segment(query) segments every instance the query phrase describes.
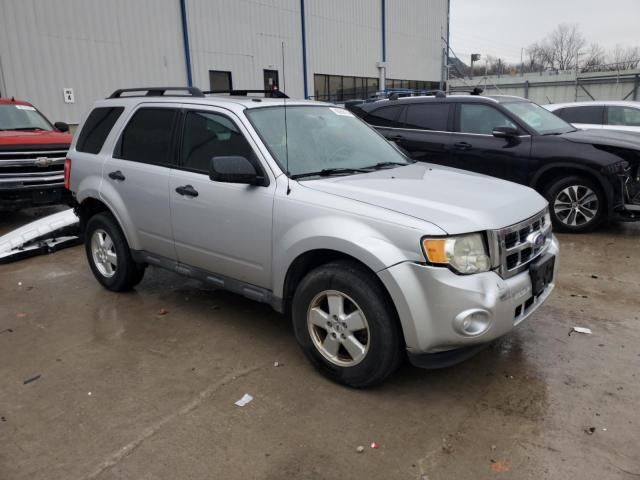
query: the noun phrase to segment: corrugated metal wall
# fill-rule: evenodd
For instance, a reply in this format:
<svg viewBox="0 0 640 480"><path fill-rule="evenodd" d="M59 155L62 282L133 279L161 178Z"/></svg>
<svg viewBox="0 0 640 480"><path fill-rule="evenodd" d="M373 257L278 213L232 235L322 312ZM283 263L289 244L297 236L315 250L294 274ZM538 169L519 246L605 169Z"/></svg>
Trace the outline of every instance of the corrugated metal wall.
<svg viewBox="0 0 640 480"><path fill-rule="evenodd" d="M387 60L388 66L387 77L397 79L440 81L441 72L442 50L444 44L440 37L447 38L447 30L448 0L430 0L426 1L412 0L387 0Z"/></svg>
<svg viewBox="0 0 640 480"><path fill-rule="evenodd" d="M50 119L77 123L95 99L103 98L116 88L157 85L186 85L187 77L179 0L0 0L0 90L3 95L12 95L34 102ZM302 34L300 0L186 0L194 85L209 89L209 70L232 71L233 88L263 88L263 69L279 70L281 87L294 97L303 97ZM371 77L378 77L377 62L382 60L382 0L305 0L306 19L308 91L313 92L314 73ZM447 0L387 0L387 44L388 78L437 81L440 77L441 32L446 38L447 18ZM63 103L63 90L66 86L74 89L75 104ZM286 85L282 73L282 41L285 45Z"/></svg>
<svg viewBox="0 0 640 480"><path fill-rule="evenodd" d="M95 99L103 98L117 88L142 85L186 85L179 3L175 0L57 0L53 1L31 0L1 0L0 5L0 59L4 86L3 95L12 95L32 102L53 121L61 120L76 124ZM64 104L62 91L66 87L74 88L75 104Z"/></svg>

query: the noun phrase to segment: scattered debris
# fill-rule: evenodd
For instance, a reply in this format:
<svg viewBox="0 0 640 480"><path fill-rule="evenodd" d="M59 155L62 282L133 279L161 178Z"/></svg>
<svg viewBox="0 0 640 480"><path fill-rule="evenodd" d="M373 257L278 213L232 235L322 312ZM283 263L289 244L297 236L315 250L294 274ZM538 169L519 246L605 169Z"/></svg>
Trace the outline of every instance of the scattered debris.
<svg viewBox="0 0 640 480"><path fill-rule="evenodd" d="M167 314L169 313L167 309L163 308L162 308L158 311L158 315L162 316Z"/></svg>
<svg viewBox="0 0 640 480"><path fill-rule="evenodd" d="M235 402L235 406L243 407L249 403L253 400L253 396L247 393L245 393L242 398Z"/></svg>
<svg viewBox="0 0 640 480"><path fill-rule="evenodd" d="M25 385L33 382L41 378L41 375L39 374L35 376L28 379L23 382Z"/></svg>
<svg viewBox="0 0 640 480"><path fill-rule="evenodd" d="M492 451L496 450L497 446L495 445L491 445L491 449Z"/></svg>
<svg viewBox="0 0 640 480"><path fill-rule="evenodd" d="M606 432L607 430L607 428L601 428L603 429L601 430Z"/></svg>
<svg viewBox="0 0 640 480"><path fill-rule="evenodd" d="M374 442L372 442L370 447L373 449L379 449L380 447L380 445L378 443Z"/></svg>
<svg viewBox="0 0 640 480"><path fill-rule="evenodd" d="M356 448L356 452L359 453L363 453L364 451L364 447L361 445L360 445Z"/></svg>
<svg viewBox="0 0 640 480"><path fill-rule="evenodd" d="M280 365L281 364L277 361L274 362L274 367L279 367Z"/></svg>
<svg viewBox="0 0 640 480"><path fill-rule="evenodd" d="M24 312L18 312L16 315L17 318L24 318L28 315Z"/></svg>
<svg viewBox="0 0 640 480"><path fill-rule="evenodd" d="M572 327L572 329L570 330L568 335L570 336L573 332L584 334L592 334L592 333L591 329L584 327Z"/></svg>
<svg viewBox="0 0 640 480"><path fill-rule="evenodd" d="M91 396L92 394L92 392L88 392L88 396Z"/></svg>
<svg viewBox="0 0 640 480"><path fill-rule="evenodd" d="M510 465L504 460L497 460L491 459L491 470L495 473L502 473L509 472L511 469Z"/></svg>
<svg viewBox="0 0 640 480"><path fill-rule="evenodd" d="M6 422L6 417L2 416L0 417L0 421L5 422Z"/></svg>
<svg viewBox="0 0 640 480"><path fill-rule="evenodd" d="M592 273L591 278L596 279L600 278L598 276L598 275L593 274Z"/></svg>
<svg viewBox="0 0 640 480"><path fill-rule="evenodd" d="M585 428L584 431L587 435L593 435L595 433L596 429L595 427L587 427L589 428Z"/></svg>
<svg viewBox="0 0 640 480"><path fill-rule="evenodd" d="M1 331L0 330L0 334L7 332L5 333L11 333L14 331L10 328L6 328L8 329L5 329Z"/></svg>
<svg viewBox="0 0 640 480"><path fill-rule="evenodd" d="M20 282L22 281L18 282L18 286L22 286L22 282Z"/></svg>

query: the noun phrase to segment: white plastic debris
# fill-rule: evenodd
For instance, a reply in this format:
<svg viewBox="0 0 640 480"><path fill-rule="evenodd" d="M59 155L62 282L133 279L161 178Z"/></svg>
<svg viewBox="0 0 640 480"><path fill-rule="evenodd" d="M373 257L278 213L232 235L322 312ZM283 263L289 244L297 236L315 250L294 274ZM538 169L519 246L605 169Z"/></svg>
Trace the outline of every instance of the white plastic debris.
<svg viewBox="0 0 640 480"><path fill-rule="evenodd" d="M592 333L591 329L584 327L573 327L571 331L572 332L574 332L584 334L592 334Z"/></svg>
<svg viewBox="0 0 640 480"><path fill-rule="evenodd" d="M280 365L278 361L275 361L274 363L274 367L279 367Z"/></svg>
<svg viewBox="0 0 640 480"><path fill-rule="evenodd" d="M253 400L253 396L247 393L245 393L242 398L235 402L235 406L243 407L249 403Z"/></svg>
<svg viewBox="0 0 640 480"><path fill-rule="evenodd" d="M361 445L357 447L356 450L357 453L363 453L364 451L364 446Z"/></svg>

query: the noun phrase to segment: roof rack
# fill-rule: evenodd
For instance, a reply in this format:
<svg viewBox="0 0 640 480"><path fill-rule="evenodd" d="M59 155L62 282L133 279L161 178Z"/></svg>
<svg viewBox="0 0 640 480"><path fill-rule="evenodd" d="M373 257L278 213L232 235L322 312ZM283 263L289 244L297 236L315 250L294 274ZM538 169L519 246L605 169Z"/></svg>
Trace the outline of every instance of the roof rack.
<svg viewBox="0 0 640 480"><path fill-rule="evenodd" d="M394 92L389 95L389 100L396 100L401 97L422 96L433 96L437 98L446 98L446 93L441 90L425 90L420 92L416 95L406 95L405 92L397 92L399 91Z"/></svg>
<svg viewBox="0 0 640 480"><path fill-rule="evenodd" d="M273 98L291 98L283 92L279 90L252 90L213 90L201 92L206 95L209 94L227 94L233 96L248 96L248 94L259 93L263 94L266 96L270 96Z"/></svg>
<svg viewBox="0 0 640 480"><path fill-rule="evenodd" d="M126 97L137 96L164 96L166 92L170 91L175 92L186 92L186 93L178 96L183 96L204 97L203 91L196 87L142 87L138 88L128 88L115 90L108 98L121 98L123 93L140 92L146 92L145 94L135 95L126 95Z"/></svg>

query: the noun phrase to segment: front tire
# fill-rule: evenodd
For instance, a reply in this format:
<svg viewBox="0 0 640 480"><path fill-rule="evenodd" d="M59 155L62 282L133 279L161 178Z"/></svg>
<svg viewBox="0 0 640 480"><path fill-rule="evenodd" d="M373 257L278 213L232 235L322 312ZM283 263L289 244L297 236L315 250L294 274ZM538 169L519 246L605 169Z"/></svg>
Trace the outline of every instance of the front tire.
<svg viewBox="0 0 640 480"><path fill-rule="evenodd" d="M91 269L98 282L108 289L117 292L130 290L142 280L147 265L136 263L132 258L125 236L114 218L109 213L100 213L90 218L87 224L85 236L85 248L88 261Z"/></svg>
<svg viewBox="0 0 640 480"><path fill-rule="evenodd" d="M319 371L332 380L352 387L363 388L379 384L398 367L403 357L401 333L396 314L383 287L374 275L356 263L340 261L321 266L307 274L300 283L293 298L292 317L295 335L306 356Z"/></svg>
<svg viewBox="0 0 640 480"><path fill-rule="evenodd" d="M545 195L549 203L550 214L555 230L562 232L575 233L589 232L598 227L606 219L606 200L602 189L589 178L579 175L556 179L546 188Z"/></svg>

